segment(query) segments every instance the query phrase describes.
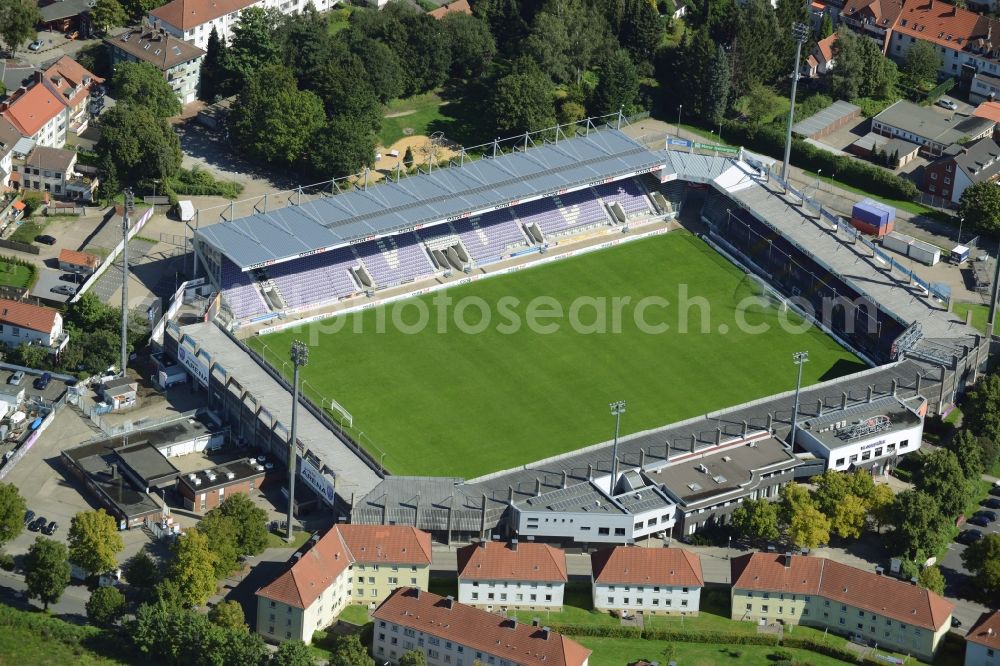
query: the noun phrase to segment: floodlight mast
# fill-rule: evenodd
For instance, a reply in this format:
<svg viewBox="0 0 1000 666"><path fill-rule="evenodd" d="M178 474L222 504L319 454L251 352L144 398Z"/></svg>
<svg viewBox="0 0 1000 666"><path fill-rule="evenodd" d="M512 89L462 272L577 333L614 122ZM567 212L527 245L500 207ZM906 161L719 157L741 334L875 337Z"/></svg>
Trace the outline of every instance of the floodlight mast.
<svg viewBox="0 0 1000 666"><path fill-rule="evenodd" d="M125 188L124 193L124 202L122 224L123 247L122 252L122 282L120 360L120 373L123 378L126 372L127 356L128 310L128 235L130 219L130 215L134 209L134 196L131 188Z"/></svg>
<svg viewBox="0 0 1000 666"><path fill-rule="evenodd" d="M293 365L293 398L288 459L289 482L288 491L288 503L286 533L286 541L290 543L293 541L293 519L297 448L296 442L297 438L297 428L300 380L299 382L300 368L308 364L309 349L307 345L299 340L292 341L290 352L290 359Z"/></svg>
<svg viewBox="0 0 1000 666"><path fill-rule="evenodd" d="M616 418L615 427L614 443L613 446L612 473L609 492L613 493L617 481L618 463L618 443L620 428L620 417L626 410L626 402L622 400L611 402L609 406L611 413Z"/></svg>
<svg viewBox="0 0 1000 666"><path fill-rule="evenodd" d="M792 35L796 43L796 49L790 99L790 107L787 125L782 177L787 186L790 175L790 157L795 101L797 89L797 83L799 76L800 59L802 46L808 34L808 28L805 24L796 22L792 27Z"/></svg>
<svg viewBox="0 0 1000 666"><path fill-rule="evenodd" d="M792 426L789 443L794 448L797 431L797 424L800 400L800 394L802 379L803 366L809 359L808 351L794 352L792 358L793 362L797 367L797 379L792 418Z"/></svg>

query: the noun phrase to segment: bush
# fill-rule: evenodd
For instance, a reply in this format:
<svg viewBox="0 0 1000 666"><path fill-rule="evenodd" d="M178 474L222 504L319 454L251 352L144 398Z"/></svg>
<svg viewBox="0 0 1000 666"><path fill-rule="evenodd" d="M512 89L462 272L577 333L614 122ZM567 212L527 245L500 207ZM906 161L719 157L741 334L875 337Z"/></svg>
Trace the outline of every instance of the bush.
<svg viewBox="0 0 1000 666"><path fill-rule="evenodd" d="M940 97L952 89L955 85L956 81L952 78L948 78L933 89L928 93L926 98L923 103L925 105L930 105L937 101Z"/></svg>
<svg viewBox="0 0 1000 666"><path fill-rule="evenodd" d="M7 571L13 571L15 567L15 561L12 555L5 553L0 553L0 569Z"/></svg>
<svg viewBox="0 0 1000 666"><path fill-rule="evenodd" d="M234 198L242 192L243 186L235 182L218 180L209 172L198 167L189 170L182 168L173 176L166 180L165 185L167 196L176 195L211 196L223 196L229 198Z"/></svg>

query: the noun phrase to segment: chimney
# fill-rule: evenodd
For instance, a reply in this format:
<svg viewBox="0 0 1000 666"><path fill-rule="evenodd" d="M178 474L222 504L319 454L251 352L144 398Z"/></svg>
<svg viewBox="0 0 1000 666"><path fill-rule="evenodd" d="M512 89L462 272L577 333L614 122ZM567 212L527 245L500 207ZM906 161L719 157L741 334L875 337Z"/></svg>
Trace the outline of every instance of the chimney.
<svg viewBox="0 0 1000 666"><path fill-rule="evenodd" d="M876 566L875 571L876 575L881 576L884 574L884 568L880 566Z"/></svg>
<svg viewBox="0 0 1000 666"><path fill-rule="evenodd" d="M531 625L534 627L539 627L540 625L540 618L538 617L533 617L532 620Z"/></svg>
<svg viewBox="0 0 1000 666"><path fill-rule="evenodd" d="M420 598L420 595L421 591L419 587L416 587L411 589L415 590L414 591L414 597L418 599Z"/></svg>
<svg viewBox="0 0 1000 666"><path fill-rule="evenodd" d="M564 490L567 486L567 473L564 469L562 472L562 479L561 486Z"/></svg>
<svg viewBox="0 0 1000 666"><path fill-rule="evenodd" d="M791 567L792 559L792 554L789 550L789 552L784 553L783 564L786 569Z"/></svg>
<svg viewBox="0 0 1000 666"><path fill-rule="evenodd" d="M516 552L518 548L518 540L519 539L515 538L510 541L510 547L512 551Z"/></svg>
<svg viewBox="0 0 1000 666"><path fill-rule="evenodd" d="M484 549L486 548L487 540L483 539L482 538L479 542L479 546Z"/></svg>
<svg viewBox="0 0 1000 666"><path fill-rule="evenodd" d="M36 83L41 83L43 80L43 73L41 70L37 70L36 69L34 78Z"/></svg>
<svg viewBox="0 0 1000 666"><path fill-rule="evenodd" d="M508 486L508 504L512 505L514 501L514 490L512 486Z"/></svg>
<svg viewBox="0 0 1000 666"><path fill-rule="evenodd" d="M913 586L917 586L918 584L918 578L914 576L910 578L910 581Z"/></svg>
<svg viewBox="0 0 1000 666"><path fill-rule="evenodd" d="M517 627L517 618L512 616L505 619L502 626L511 630L516 631Z"/></svg>
<svg viewBox="0 0 1000 666"><path fill-rule="evenodd" d="M545 626L547 627L542 627L541 633L544 640L548 640L551 631L549 627Z"/></svg>
<svg viewBox="0 0 1000 666"><path fill-rule="evenodd" d="M452 609L454 604L454 597L450 595L444 599L443 603L444 607L448 609Z"/></svg>

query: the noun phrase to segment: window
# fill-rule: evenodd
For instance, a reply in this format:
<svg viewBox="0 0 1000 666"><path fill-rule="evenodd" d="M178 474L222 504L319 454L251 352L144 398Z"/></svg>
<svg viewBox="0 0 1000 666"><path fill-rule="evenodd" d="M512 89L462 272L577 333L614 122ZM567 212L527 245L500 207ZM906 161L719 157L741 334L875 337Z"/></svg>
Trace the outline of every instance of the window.
<svg viewBox="0 0 1000 666"><path fill-rule="evenodd" d="M607 602L609 605L614 603L614 599L612 596L608 596L610 597L607 597Z"/></svg>
<svg viewBox="0 0 1000 666"><path fill-rule="evenodd" d="M747 605L746 603L746 610L748 611L752 610L752 604L748 603Z"/></svg>
<svg viewBox="0 0 1000 666"><path fill-rule="evenodd" d="M881 456L883 451L882 447L877 447L874 452L874 456L877 457Z"/></svg>
<svg viewBox="0 0 1000 666"><path fill-rule="evenodd" d="M950 185L951 183L951 179L946 177L944 180L944 183Z"/></svg>
<svg viewBox="0 0 1000 666"><path fill-rule="evenodd" d="M866 461L870 459L871 457L871 452L869 451L864 451L862 455L862 461Z"/></svg>
<svg viewBox="0 0 1000 666"><path fill-rule="evenodd" d="M841 617L839 619L839 624L843 626L844 624L845 626L845 618Z"/></svg>
<svg viewBox="0 0 1000 666"><path fill-rule="evenodd" d="M936 180L938 179L938 175L936 172L932 172L931 175L931 180Z"/></svg>
<svg viewBox="0 0 1000 666"><path fill-rule="evenodd" d="M599 535L609 535L609 528L605 527L600 527L598 530Z"/></svg>
<svg viewBox="0 0 1000 666"><path fill-rule="evenodd" d="M849 457L849 463L852 464L856 463L858 459L858 454L854 454Z"/></svg>
<svg viewBox="0 0 1000 666"><path fill-rule="evenodd" d="M899 446L900 450L908 447L908 440L904 440L900 442Z"/></svg>
<svg viewBox="0 0 1000 666"><path fill-rule="evenodd" d="M625 536L625 528L615 528L615 535L618 536Z"/></svg>
<svg viewBox="0 0 1000 666"><path fill-rule="evenodd" d="M835 466L840 467L838 466L843 466L845 462L845 458L840 458L836 460L835 465Z"/></svg>

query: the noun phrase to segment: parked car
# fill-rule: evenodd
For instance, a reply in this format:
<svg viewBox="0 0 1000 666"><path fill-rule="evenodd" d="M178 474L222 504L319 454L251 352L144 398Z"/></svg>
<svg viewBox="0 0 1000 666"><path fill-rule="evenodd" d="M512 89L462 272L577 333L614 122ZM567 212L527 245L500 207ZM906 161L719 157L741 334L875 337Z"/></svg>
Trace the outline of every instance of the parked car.
<svg viewBox="0 0 1000 666"><path fill-rule="evenodd" d="M50 372L44 372L43 374L34 380L33 385L36 390L45 390L51 381L52 378Z"/></svg>
<svg viewBox="0 0 1000 666"><path fill-rule="evenodd" d="M46 526L48 522L45 517L39 516L33 522L28 525L28 529L34 532L38 532L42 530L42 528Z"/></svg>
<svg viewBox="0 0 1000 666"><path fill-rule="evenodd" d="M28 49L32 51L39 51L42 47L44 43L42 39L37 39L29 44Z"/></svg>
<svg viewBox="0 0 1000 666"><path fill-rule="evenodd" d="M938 105L944 108L954 111L958 109L958 106L956 102L950 99L946 98L942 98L938 101Z"/></svg>
<svg viewBox="0 0 1000 666"><path fill-rule="evenodd" d="M989 494L996 497L1000 497L1000 485L995 485L989 490Z"/></svg>
<svg viewBox="0 0 1000 666"><path fill-rule="evenodd" d="M8 384L17 386L21 384L25 376L24 371L17 370L19 371L14 372L8 380Z"/></svg>
<svg viewBox="0 0 1000 666"><path fill-rule="evenodd" d="M71 282L77 284L81 284L86 281L86 276L76 273L64 273L58 278L62 281Z"/></svg>
<svg viewBox="0 0 1000 666"><path fill-rule="evenodd" d="M984 538L983 534L980 530L974 529L969 529L961 532L955 539L958 543L966 544L966 545L977 542Z"/></svg>
<svg viewBox="0 0 1000 666"><path fill-rule="evenodd" d="M48 245L53 245L57 243L57 239L50 235L44 234L35 237L34 241Z"/></svg>
<svg viewBox="0 0 1000 666"><path fill-rule="evenodd" d="M58 524L54 521L50 521L41 531L46 535L50 536L54 534L58 528Z"/></svg>
<svg viewBox="0 0 1000 666"><path fill-rule="evenodd" d="M974 517L982 516L992 523L997 520L997 513L993 511L986 510L983 510L975 512Z"/></svg>
<svg viewBox="0 0 1000 666"><path fill-rule="evenodd" d="M974 515L973 517L968 519L966 523L982 527L988 527L990 523L989 519L984 516L980 515Z"/></svg>
<svg viewBox="0 0 1000 666"><path fill-rule="evenodd" d="M24 525L26 526L30 524L34 520L35 516L35 512L31 510L26 510L24 517Z"/></svg>
<svg viewBox="0 0 1000 666"><path fill-rule="evenodd" d="M985 507L991 509L1000 509L1000 498L989 498L991 499L984 500L982 504Z"/></svg>
<svg viewBox="0 0 1000 666"><path fill-rule="evenodd" d="M58 285L50 288L50 292L62 295L71 296L76 293L76 287L68 285Z"/></svg>

